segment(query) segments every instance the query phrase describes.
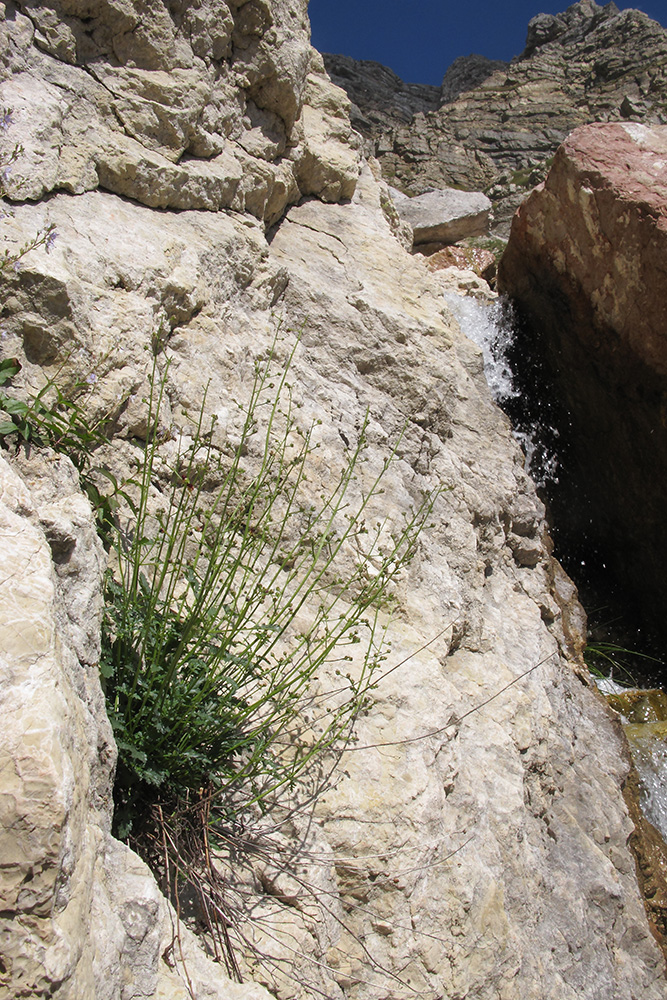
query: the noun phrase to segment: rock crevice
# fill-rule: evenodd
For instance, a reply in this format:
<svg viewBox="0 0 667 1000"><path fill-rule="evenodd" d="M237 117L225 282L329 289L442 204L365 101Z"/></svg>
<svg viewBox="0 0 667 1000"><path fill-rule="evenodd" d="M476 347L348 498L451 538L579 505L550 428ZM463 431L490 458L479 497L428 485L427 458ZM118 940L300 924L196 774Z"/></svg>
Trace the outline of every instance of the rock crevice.
<svg viewBox="0 0 667 1000"><path fill-rule="evenodd" d="M605 563L626 603L639 617L650 635L663 637L664 562L667 540L664 521L666 461L664 429L666 359L664 330L667 322L667 307L661 293L667 271L667 233L665 195L667 172L667 129L626 123L593 125L576 130L560 148L546 182L535 190L517 213L499 275L500 286L515 299L530 325L534 351L542 358L567 411L567 423L562 428L568 473L563 484L555 487L556 518L564 534L564 547L589 563L595 580L595 564ZM566 507L568 517L557 516Z"/></svg>

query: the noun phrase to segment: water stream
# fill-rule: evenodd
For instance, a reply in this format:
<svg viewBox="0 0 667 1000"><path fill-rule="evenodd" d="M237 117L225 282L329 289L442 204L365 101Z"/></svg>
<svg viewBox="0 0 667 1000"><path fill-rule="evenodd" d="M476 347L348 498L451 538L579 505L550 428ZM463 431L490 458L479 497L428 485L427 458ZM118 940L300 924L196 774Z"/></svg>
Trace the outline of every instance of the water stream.
<svg viewBox="0 0 667 1000"><path fill-rule="evenodd" d="M486 378L495 399L512 420L514 433L526 456L526 466L548 508L550 491L558 486L559 476L567 474L567 448L563 446L561 428L567 429L567 416L559 407L558 400L550 396L548 381L528 358L529 371L518 371L519 365L527 360L516 355L516 321L510 305L501 299L491 302L448 291L445 297L463 332L482 350ZM599 662L609 665L609 676L599 678L597 683L623 723L640 779L642 810L667 842L667 693L656 688L656 661L646 656L621 656L617 654ZM622 604L623 596L604 590L604 564L598 565L596 577L579 552L559 551L557 526L550 525L556 544L556 554L578 587L604 607ZM614 633L614 625L593 626L604 641L620 650L629 633L645 642L640 630L624 621ZM617 683L614 674L622 671L618 659L627 664L637 686L632 689Z"/></svg>
<svg viewBox="0 0 667 1000"><path fill-rule="evenodd" d="M445 299L463 331L482 351L486 378L495 401L506 411L512 420L514 434L526 457L526 467L538 488L544 489L551 483L557 483L559 474L558 440L561 434L550 416L548 405L540 407L539 412L533 406L526 417L519 413L518 403L521 392L514 369L512 354L515 337L515 317L510 303L499 297L492 302L453 292L445 292Z"/></svg>

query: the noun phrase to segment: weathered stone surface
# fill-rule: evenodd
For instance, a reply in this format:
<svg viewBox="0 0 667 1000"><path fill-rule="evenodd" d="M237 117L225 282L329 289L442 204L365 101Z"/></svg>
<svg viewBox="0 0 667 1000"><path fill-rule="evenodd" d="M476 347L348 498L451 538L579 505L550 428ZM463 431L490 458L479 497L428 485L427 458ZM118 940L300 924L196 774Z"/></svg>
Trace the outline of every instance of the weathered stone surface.
<svg viewBox="0 0 667 1000"><path fill-rule="evenodd" d="M326 201L334 202L351 198L355 189L359 172L357 145L350 133L349 111L351 106L343 90L332 86L318 57L313 57L315 71L309 75L304 94L304 102L301 120L302 132L302 142L293 155L296 162L296 181L301 195L315 195Z"/></svg>
<svg viewBox="0 0 667 1000"><path fill-rule="evenodd" d="M429 255L427 259L427 265L431 271L436 271L449 268L469 269L475 272L478 276L490 281L494 279L496 274L496 258L491 251L473 247L446 247Z"/></svg>
<svg viewBox="0 0 667 1000"><path fill-rule="evenodd" d="M180 929L181 950L173 948L176 920L147 868L130 850L110 837L111 791L116 752L98 678L101 578L105 561L88 502L79 492L76 472L69 461L51 451L17 459L21 477L0 457L0 521L3 598L0 620L2 735L0 742L0 898L2 902L0 996L5 1000L50 995L62 1000L127 1000L131 997L159 997L164 1000L267 1000L263 989L233 985L204 956L185 927Z"/></svg>
<svg viewBox="0 0 667 1000"><path fill-rule="evenodd" d="M222 207L249 212L271 225L305 193L330 198L351 196L358 174L357 144L346 115L347 101L325 77L320 57L310 47L305 1L253 0L239 6L219 0L203 0L195 5L168 5L156 0L142 12L140 4L102 5L90 16L86 5L63 3L59 8L35 3L0 5L0 102L13 112L12 138L3 136L5 151L18 142L25 148L5 186L12 200L35 199L57 189L79 193L101 187L154 207L219 211Z"/></svg>
<svg viewBox="0 0 667 1000"><path fill-rule="evenodd" d="M382 133L395 126L397 121L409 124L416 113L424 113L438 109L441 97L439 88L427 85L405 83L390 69L377 62L364 60L359 61L345 55L324 54L323 58L327 72L348 95L352 103L350 117L353 125L364 137Z"/></svg>
<svg viewBox="0 0 667 1000"><path fill-rule="evenodd" d="M585 995L608 976L611 967L587 957L567 968L549 957L553 941L567 929L574 885L579 893L599 852L619 859L628 832L596 834L583 817L602 789L584 792L569 743L573 722L556 705L549 688L552 681L575 693L563 675L554 678L547 663L534 673L527 689L470 716L454 736L446 721L467 711L458 699L484 698L477 685L486 675L499 690L499 648L505 665L531 654L515 645L533 614L548 619L543 549L533 570L514 552L525 542L538 552L542 509L533 496L501 499L509 483L495 432L485 421L482 437L475 445L473 428L480 417L474 386L465 382L457 357L472 376L461 341L452 333L442 342L435 326L425 338L414 320L428 308L428 285L417 260L410 269L396 252L386 255L380 270L374 250L380 234L371 213L372 191L364 183L350 208L323 211L311 204L291 211L272 242L272 251L292 274L285 296L290 315L308 317L305 342L314 370L338 370L361 400L369 400L373 415L383 406L378 390L388 393L399 413L422 428L430 459L413 467L452 484L454 496L461 485L445 470L465 439L465 454L480 456L466 477L469 502L507 511L502 543L489 508L477 552L485 552L487 571L479 633L466 612L465 636L449 645L444 672L434 659L440 642L408 659L409 674L398 670L379 684L376 708L359 723L359 747L343 763L351 779L326 796L318 811L335 857L346 911L346 929L327 956L345 995L374 997L386 981L383 969L396 970L395 953L413 956L403 975L409 986L452 994L492 996L504 989L508 996L542 996ZM449 585L436 582L444 567L449 581L471 579L463 567L470 553L453 510L437 520L428 547L442 534L442 557L419 564L419 607L415 607L416 580L406 595L410 622L391 629L396 661L421 643L411 629L426 637L431 620L451 621L454 615L441 605ZM537 916L534 897L523 892L537 872L549 882L550 905ZM431 392L441 395L449 426L414 411ZM505 590L515 572L532 595L524 605ZM468 840L465 831L477 831L446 867L437 863ZM592 739L605 713L592 705ZM525 801L534 820L518 820L518 803ZM511 560L503 569L497 560L498 542ZM512 741L500 735L511 716ZM384 429L392 411L382 408ZM508 870L525 871L515 882Z"/></svg>
<svg viewBox="0 0 667 1000"><path fill-rule="evenodd" d="M2 997L30 996L49 991L54 984L72 979L80 996L93 989L90 945L85 946L80 933L90 913L96 855L109 827L110 790L115 751L89 652L99 640L99 545L92 545L92 551L72 553L72 566L61 558L60 569L74 578L64 583L69 592L80 581L85 593L96 587L97 602L80 618L74 605L59 601L49 545L39 523L40 516L52 527L56 504L61 518L60 536L82 524L90 530L90 516L63 461L51 456L57 472L51 479L52 504L44 508L2 458L0 462L3 597L0 647L2 651L2 793L0 797L2 840L2 972L0 990ZM71 645L82 645L90 663L79 663ZM86 577L86 561L93 564L92 584Z"/></svg>
<svg viewBox="0 0 667 1000"><path fill-rule="evenodd" d="M654 632L664 637L665 561L667 546L664 501L667 478L667 437L664 431L664 411L667 388L667 307L662 290L667 269L667 130L631 123L588 126L573 133L559 150L546 183L535 191L517 213L499 275L500 286L514 297L532 324L535 349L544 357L569 414L563 426L569 474L555 489L555 504L568 507L572 550L595 566L604 562L624 595Z"/></svg>
<svg viewBox="0 0 667 1000"><path fill-rule="evenodd" d="M479 86L495 72L509 69L509 64L500 60L491 60L481 55L459 56L448 68L442 82L440 98L440 104L452 102L462 94Z"/></svg>
<svg viewBox="0 0 667 1000"><path fill-rule="evenodd" d="M71 0L56 15L40 5L1 23L13 42L0 50L26 100L15 128L27 130L34 203L19 203L2 223L5 245L15 249L50 222L59 234L52 251L34 250L3 285L3 351L22 359L18 389L41 387L49 376L91 386L82 402L90 419L108 419L115 439L95 456L122 477L141 450L146 421L143 403L156 333L169 364L159 457L169 460L206 392L207 416L217 415L213 447L235 446L256 363L274 346L279 367L295 349L290 375L292 410L301 432L313 427L315 449L301 499L308 505L344 465L367 417L367 447L349 492L350 504L363 498L396 443L397 453L368 517L396 533L425 490L442 488L410 568L396 587L393 613L378 609L392 647L383 675L331 784L308 813L275 812L243 832L263 848L221 863L240 901L233 918L257 952L234 940L248 985L235 986L195 948L185 928L174 943L173 917L137 857L108 836L110 755L95 674L96 632L84 622L99 613L95 590L66 570L75 558L90 567L96 551L81 507L43 480L25 466L5 513L11 536L0 552L18 582L6 609L4 694L17 711L39 710L44 754L24 724L3 729L10 788L4 799L7 889L5 952L29 958L13 965L6 1000L14 1000L30 977L57 1000L184 1000L188 980L198 1000L266 996L371 1000L390 995L475 996L482 1000L662 999L664 959L651 934L627 841L634 828L620 790L629 770L620 733L581 666L582 614L572 585L551 557L544 512L506 419L491 401L479 350L462 336L444 301L439 277L407 252L387 188L367 166L354 187L356 153L346 141L346 102L324 82L316 56L304 70L298 54L304 4L259 2L175 6L118 4L101 7L91 34L85 7ZM229 147L194 153L207 138L192 119L209 53L229 62L229 74L213 72L210 136L236 99L240 110L229 116ZM290 199L290 175L299 188L345 204L307 199L264 234ZM238 181L215 163L228 153L245 166L234 196L215 187ZM47 621L43 633L15 629L13 611L26 598L30 623ZM175 114L150 113L152 79ZM101 163L125 196L94 188ZM342 573L366 557L361 544L342 553ZM67 130L90 131L94 157L83 140L61 141ZM341 685L332 661L319 679L322 688ZM139 202L132 189L148 200L159 189L161 212ZM251 439L244 462L255 462L262 448ZM229 198L246 213L215 211ZM178 155L190 127L197 142ZM325 135L341 138L343 160ZM278 52L291 23L294 37Z"/></svg>
<svg viewBox="0 0 667 1000"><path fill-rule="evenodd" d="M506 236L513 212L527 192L546 175L549 161L557 147L575 127L593 121L621 121L630 117L649 125L667 122L667 31L639 10L618 11L613 2L601 7L590 0L581 0L556 17L541 14L530 23L525 51L510 63L494 67L483 61L456 60L445 77L439 109L412 105L413 121L405 122L406 110L400 99L412 91L395 83L389 92L384 68L374 73L372 64L364 65L363 87L350 59L343 64L331 59L327 64L333 80L343 87L360 110L354 125L365 135L370 151L379 158L385 179L411 196L429 189L456 185L468 190L485 190L494 201L495 229ZM403 108L391 122L388 94ZM481 78L468 87L467 72L479 71ZM372 113L379 104L386 109L381 117Z"/></svg>
<svg viewBox="0 0 667 1000"><path fill-rule="evenodd" d="M545 975L555 997L638 992L648 1000L663 996L662 959L649 932L626 842L631 827L619 790L626 770L618 737L600 705L568 666L566 656L582 637L571 621L572 592L561 603L544 532L544 516L505 420L489 399L478 350L460 336L422 259L409 256L392 235L382 205L388 193L367 170L350 205L327 205L311 201L291 211L267 247L260 224L209 212L158 213L100 191L17 207L6 231L17 241L49 220L60 234L51 254L35 250L12 280L4 347L24 358L24 376L39 385L41 358L51 367L64 360L66 374L98 373L86 405L90 413L114 412L121 436L131 434L150 359L144 348L162 320L170 366L168 423L177 428L183 409L198 407L204 376L209 383L207 405L219 415L219 441L234 437L237 417L229 399L244 399L254 358L272 342L276 309L287 327L303 329L293 366L293 398L303 425L320 419L316 465L324 479L342 461L367 408L370 412L368 459L358 489L381 468L388 445L404 430L399 461L390 472L380 516L398 526L420 489L445 484L419 557L396 594L401 610L389 627L393 665L408 659L380 683L375 704L359 724L359 749L350 753L337 784L317 806L316 829L327 868L304 857L300 878L332 894L314 898L300 882L304 902L292 906L293 890L259 895L248 930L265 952L287 960L299 941L301 988L278 975L280 994L375 997L401 975L416 989L542 998ZM110 946L96 961L113 971L126 934L110 906L110 920L94 937ZM160 973L157 932L148 931L135 972L146 983ZM98 860L110 899L131 891L115 883L113 849ZM119 441L111 458L120 472L134 446ZM270 986L275 975L249 955L253 977Z"/></svg>
<svg viewBox="0 0 667 1000"><path fill-rule="evenodd" d="M488 231L491 202L482 192L465 192L454 189L444 189L428 192L410 199L395 189L390 189L399 217L412 228L414 245L425 244L449 245L466 238L486 235Z"/></svg>

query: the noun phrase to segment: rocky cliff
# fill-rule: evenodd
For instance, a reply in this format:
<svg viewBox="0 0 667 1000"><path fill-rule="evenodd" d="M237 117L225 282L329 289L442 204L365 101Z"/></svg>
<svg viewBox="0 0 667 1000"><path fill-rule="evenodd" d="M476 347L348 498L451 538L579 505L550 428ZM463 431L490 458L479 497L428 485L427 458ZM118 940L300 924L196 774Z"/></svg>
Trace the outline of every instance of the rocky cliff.
<svg viewBox="0 0 667 1000"><path fill-rule="evenodd" d="M400 112L392 117L387 108L386 72L369 63L353 64L352 60L326 55L325 62L332 79L346 90L353 103L353 122L382 164L383 176L406 193L416 195L431 187L459 186L467 190L486 190L496 202L496 217L503 230L526 192L545 176L547 161L572 129L587 122L632 120L654 125L667 122L667 31L638 10L619 11L613 2L601 7L592 0L580 0L559 16L540 14L530 22L524 51L507 65L472 55L455 61L445 76L440 96L430 93L418 104L411 101L412 87L392 81L391 94L401 93ZM407 108L412 110L413 121L405 122ZM440 106L428 106L426 98Z"/></svg>
<svg viewBox="0 0 667 1000"><path fill-rule="evenodd" d="M106 461L119 473L139 454L147 431L142 407L157 334L168 369L161 449L166 461L208 385L206 408L218 418L216 445L223 451L238 434L238 404L249 397L254 361L266 356L280 323L279 361L294 349L290 390L301 428L317 428L316 474L304 488L307 502L354 448L367 415L368 450L352 490L361 497L399 440L377 517L395 531L424 490L442 487L415 558L397 587L391 616L383 609L391 656L328 790L295 818L277 812L246 831L247 856L220 857L231 898L243 900L229 929L244 985L235 984L201 951L164 901L144 864L110 835L110 788L115 755L97 677L102 554L70 464L51 452L12 456L2 466L4 598L2 653L2 998L51 996L59 1000L261 996L355 998L402 997L555 998L665 996L664 959L643 905L629 839L635 830L622 794L629 771L622 735L580 664L583 618L573 586L551 556L543 512L506 419L491 401L478 349L464 338L443 301L440 279L401 246L386 186L372 164L360 163L343 94L330 84L309 44L304 4L296 0L172 3L2 5L2 101L13 113L4 141L25 147L8 180L12 212L1 223L6 248L16 250L46 225L55 225L56 244L31 251L2 284L2 352L21 359L24 393L36 392L48 378L90 386L84 401L90 418L103 417L114 431Z"/></svg>

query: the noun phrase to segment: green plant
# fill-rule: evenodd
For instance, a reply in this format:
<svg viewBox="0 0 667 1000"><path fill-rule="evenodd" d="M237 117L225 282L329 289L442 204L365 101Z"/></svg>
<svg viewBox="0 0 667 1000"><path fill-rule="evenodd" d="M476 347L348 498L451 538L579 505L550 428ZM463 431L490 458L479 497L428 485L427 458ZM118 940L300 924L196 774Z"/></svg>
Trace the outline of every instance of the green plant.
<svg viewBox="0 0 667 1000"><path fill-rule="evenodd" d="M623 686L633 687L638 685L633 672L633 660L639 659L656 663L661 662L654 657L625 647L615 642L590 639L584 649L584 660L591 673L598 678L608 678Z"/></svg>
<svg viewBox="0 0 667 1000"><path fill-rule="evenodd" d="M85 382L75 384L66 394L58 385L58 375L49 379L40 391L30 395L27 402L19 398L11 389L11 383L22 367L17 357L0 360L0 412L5 415L0 421L0 443L7 448L12 443L30 442L40 446L49 446L68 454L78 469L83 470L89 462L91 447L105 440L98 427L88 421L76 396L90 388Z"/></svg>
<svg viewBox="0 0 667 1000"><path fill-rule="evenodd" d="M498 262L507 245L507 241L499 237L488 236L482 237L474 237L466 239L463 245L472 249L477 249L486 250L492 253Z"/></svg>
<svg viewBox="0 0 667 1000"><path fill-rule="evenodd" d="M116 784L117 828L124 835L139 811L152 801L184 801L209 787L230 813L232 797L240 795L243 804L263 803L281 787L292 784L312 760L343 737L363 703L383 653L380 612L390 599L391 583L413 555L419 534L436 498L429 496L389 541L384 523L366 523L396 449L386 457L382 470L353 505L351 488L360 474L366 446L366 423L329 491L320 490L317 505L301 501L313 452L312 430L299 432L287 379L289 362L275 380L273 354L258 367L238 446L228 458L212 447L215 425L205 426L205 400L190 433L191 443L166 470L161 468L157 427L166 381L154 370L147 404L149 433L137 475L126 488L136 496L114 536L114 566L108 577L102 664L109 713L120 752ZM339 662L337 691L317 691L317 671L333 659ZM257 436L263 441L252 472L247 457ZM159 512L152 509L157 486L164 496ZM363 650L352 670L351 646Z"/></svg>
<svg viewBox="0 0 667 1000"><path fill-rule="evenodd" d="M93 385L85 380L78 380L65 391L58 384L58 373L50 378L37 393L22 393L28 400L19 398L11 384L14 378L21 370L21 364L16 357L0 360L0 447L5 449L35 446L52 448L68 456L79 472L81 487L91 502L95 514L99 532L107 548L111 545L114 530L114 514L123 490L112 474L92 461L96 449L108 441L104 429L104 421L90 422L85 414L84 403Z"/></svg>

